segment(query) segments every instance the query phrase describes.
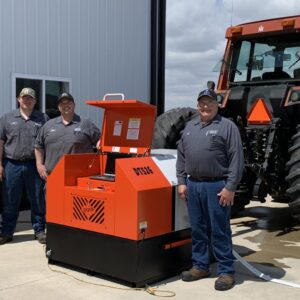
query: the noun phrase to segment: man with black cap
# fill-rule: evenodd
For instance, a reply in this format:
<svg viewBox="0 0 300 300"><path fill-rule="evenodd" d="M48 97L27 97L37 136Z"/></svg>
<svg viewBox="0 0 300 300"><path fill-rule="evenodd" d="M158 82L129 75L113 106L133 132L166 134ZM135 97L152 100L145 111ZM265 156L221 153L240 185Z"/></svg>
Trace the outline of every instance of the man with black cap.
<svg viewBox="0 0 300 300"><path fill-rule="evenodd" d="M50 174L59 160L64 154L83 153L93 152L93 148L100 139L100 130L88 119L83 119L75 113L75 104L73 96L66 92L59 95L57 102L59 110L61 114L59 117L49 120L43 127L39 133L35 143L35 152L38 171L42 179L46 180L48 175Z"/></svg>
<svg viewBox="0 0 300 300"><path fill-rule="evenodd" d="M2 231L0 239L0 245L4 244L12 240L16 225L19 211L19 207L24 189L31 206L31 221L35 234L35 238L41 243L45 243L45 211L44 184L37 171L34 150L34 145L35 139L42 126L48 119L47 115L33 108L37 102L35 92L32 88L23 88L20 93L18 98L19 108L2 116L0 120L0 179L2 182L2 198L3 202L2 221Z"/></svg>
<svg viewBox="0 0 300 300"><path fill-rule="evenodd" d="M213 253L218 263L217 273L218 277L215 283L215 289L223 291L232 288L235 282L234 275L234 258L232 252L232 244L230 224L230 209L234 202L235 191L242 176L244 163L242 145L239 130L233 122L219 115L218 110L217 94L213 90L208 88L199 93L197 106L200 118L191 120L186 126L178 145L177 171L178 185L178 193L181 199L187 201L192 237L192 259L193 267L189 270L182 273L182 281L194 281L210 276L209 267L209 246L212 246Z"/></svg>

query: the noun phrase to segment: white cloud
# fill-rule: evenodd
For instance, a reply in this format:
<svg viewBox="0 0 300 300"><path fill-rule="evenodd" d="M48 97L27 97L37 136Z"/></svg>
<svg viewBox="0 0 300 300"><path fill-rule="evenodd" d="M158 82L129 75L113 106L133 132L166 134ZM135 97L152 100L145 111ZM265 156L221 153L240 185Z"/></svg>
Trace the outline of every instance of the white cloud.
<svg viewBox="0 0 300 300"><path fill-rule="evenodd" d="M300 0L216 0L167 0L166 46L166 110L174 107L183 106L190 106L195 107L196 103L196 98L200 90L205 89L207 80L214 80L217 84L218 76L218 72L212 72L218 61L222 58L226 42L224 37L226 29L230 24L234 25L264 19L300 14Z"/></svg>

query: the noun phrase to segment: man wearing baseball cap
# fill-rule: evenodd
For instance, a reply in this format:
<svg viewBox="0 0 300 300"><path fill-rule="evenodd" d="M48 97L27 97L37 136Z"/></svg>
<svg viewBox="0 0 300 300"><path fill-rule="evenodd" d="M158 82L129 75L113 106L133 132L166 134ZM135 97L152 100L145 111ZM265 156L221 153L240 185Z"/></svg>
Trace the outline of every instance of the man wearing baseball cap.
<svg viewBox="0 0 300 300"><path fill-rule="evenodd" d="M93 148L100 139L100 130L88 119L84 119L75 113L75 102L73 97L70 93L64 92L58 96L57 103L61 115L48 121L39 133L35 143L35 153L37 161L37 165L38 171L42 179L46 180L48 175L50 174L59 160L64 154L85 153L89 153L93 152Z"/></svg>
<svg viewBox="0 0 300 300"><path fill-rule="evenodd" d="M47 115L34 109L35 104L37 103L35 91L31 88L27 87L21 90L18 98L19 108L3 115L0 120L0 179L2 182L2 197L3 201L2 222L2 232L0 238L0 245L10 242L13 238L18 216L19 208L24 188L31 207L31 220L34 231L35 237L40 243L45 243L45 211L44 184L39 176L36 165L34 150L34 142L37 135L42 126L48 119Z"/></svg>
<svg viewBox="0 0 300 300"><path fill-rule="evenodd" d="M192 235L192 259L193 267L189 270L182 273L182 281L194 281L210 276L209 264L210 260L208 249L211 244L213 253L218 263L217 273L218 277L215 283L215 289L222 291L232 288L235 282L234 275L234 258L232 252L232 244L230 224L230 209L234 202L235 191L242 176L244 163L242 145L238 128L234 123L218 114L218 108L217 95L211 87L200 92L197 99L197 106L200 118L191 120L185 127L177 149L178 154L176 168L177 168L178 190L179 197L187 202Z"/></svg>
<svg viewBox="0 0 300 300"><path fill-rule="evenodd" d="M74 103L75 105L75 102L73 96L69 93L65 92L61 94L58 97L57 101L57 105L59 105L59 103L63 100L67 100Z"/></svg>

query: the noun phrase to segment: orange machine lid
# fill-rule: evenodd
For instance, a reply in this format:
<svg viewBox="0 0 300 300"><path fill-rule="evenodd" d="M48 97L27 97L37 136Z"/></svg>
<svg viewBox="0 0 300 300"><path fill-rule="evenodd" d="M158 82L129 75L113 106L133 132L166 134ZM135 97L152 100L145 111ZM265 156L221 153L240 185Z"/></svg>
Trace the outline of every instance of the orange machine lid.
<svg viewBox="0 0 300 300"><path fill-rule="evenodd" d="M265 102L262 98L258 98L254 104L253 105L247 117L248 123L251 124L270 124L272 121L272 116Z"/></svg>
<svg viewBox="0 0 300 300"><path fill-rule="evenodd" d="M86 101L86 104L99 107L105 109L104 113L100 145L102 151L105 152L129 153L136 154L144 154L150 151L152 140L153 131L156 114L156 107L152 105L136 100L107 100L92 100Z"/></svg>

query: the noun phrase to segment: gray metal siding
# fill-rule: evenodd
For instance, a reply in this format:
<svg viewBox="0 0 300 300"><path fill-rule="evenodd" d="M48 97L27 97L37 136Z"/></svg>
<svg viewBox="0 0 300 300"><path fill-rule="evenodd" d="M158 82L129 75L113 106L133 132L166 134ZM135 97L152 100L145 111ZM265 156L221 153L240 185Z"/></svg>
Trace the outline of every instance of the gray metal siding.
<svg viewBox="0 0 300 300"><path fill-rule="evenodd" d="M13 73L26 74L38 76L47 76L71 78L72 82L72 92L76 100L77 112L84 116L90 116L95 122L100 120L99 111L82 103L86 99L101 99L106 92L124 92L127 98L135 98L149 103L150 84L150 0L0 0L0 36L1 40L0 53L0 115L12 108L12 81L11 77Z"/></svg>

